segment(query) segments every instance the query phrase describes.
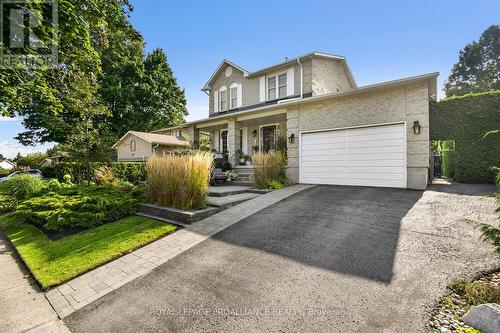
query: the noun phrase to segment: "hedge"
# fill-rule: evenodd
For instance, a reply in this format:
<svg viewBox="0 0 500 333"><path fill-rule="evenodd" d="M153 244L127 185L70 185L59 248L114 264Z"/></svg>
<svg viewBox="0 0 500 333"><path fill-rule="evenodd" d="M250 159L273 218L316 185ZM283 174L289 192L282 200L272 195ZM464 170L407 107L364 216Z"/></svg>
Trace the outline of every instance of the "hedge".
<svg viewBox="0 0 500 333"><path fill-rule="evenodd" d="M484 138L483 137L486 132L496 129L500 129L500 90L448 98L431 104L430 113L430 140L455 140L455 178L458 182L469 183L494 183L493 167L500 166L500 135L490 135Z"/></svg>
<svg viewBox="0 0 500 333"><path fill-rule="evenodd" d="M94 171L103 165L111 167L116 177L120 179L128 181L135 184L145 180L145 162L91 162L90 164L86 164L77 162L62 162L54 166L55 171L54 173L56 178L62 181L65 174L71 175L73 183L84 183L89 176L91 181L95 181L94 176Z"/></svg>
<svg viewBox="0 0 500 333"><path fill-rule="evenodd" d="M452 178L454 178L455 172L455 160L454 141L450 140L446 141L443 141L442 160L442 174L447 177Z"/></svg>

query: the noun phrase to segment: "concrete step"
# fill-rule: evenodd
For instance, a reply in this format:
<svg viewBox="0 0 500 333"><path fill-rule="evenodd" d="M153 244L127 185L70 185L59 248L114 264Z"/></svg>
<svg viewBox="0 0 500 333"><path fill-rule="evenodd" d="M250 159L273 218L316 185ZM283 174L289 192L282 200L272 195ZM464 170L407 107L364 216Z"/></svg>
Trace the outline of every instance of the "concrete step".
<svg viewBox="0 0 500 333"><path fill-rule="evenodd" d="M260 195L261 194L253 193L242 193L238 194L235 194L226 196L218 197L208 197L207 201L209 205L215 207L223 209L226 208L236 205L240 203L254 198Z"/></svg>
<svg viewBox="0 0 500 333"><path fill-rule="evenodd" d="M249 186L240 186L236 184L233 183L235 182L230 182L230 184L226 183L228 185L214 186L209 186L209 196L212 197L220 197L233 195L237 194L244 193L251 189L251 187Z"/></svg>
<svg viewBox="0 0 500 333"><path fill-rule="evenodd" d="M246 186L251 187L253 184L253 182L249 181L235 180L230 182L232 183L230 184L240 186Z"/></svg>

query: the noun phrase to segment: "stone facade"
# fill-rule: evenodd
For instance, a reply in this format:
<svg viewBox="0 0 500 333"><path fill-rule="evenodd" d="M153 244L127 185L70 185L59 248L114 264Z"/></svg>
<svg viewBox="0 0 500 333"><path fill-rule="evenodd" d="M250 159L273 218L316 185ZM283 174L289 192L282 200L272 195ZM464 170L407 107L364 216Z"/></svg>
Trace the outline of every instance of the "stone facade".
<svg viewBox="0 0 500 333"><path fill-rule="evenodd" d="M429 150L429 82L425 80L420 82L406 85L383 89L376 91L336 97L317 102L300 104L289 108L287 112L287 122L288 136L294 134L296 139L294 144L288 144L288 162L287 175L294 182L299 182L299 133L314 130L344 128L349 127L400 122L406 122L407 160L407 187L415 189L425 189L428 180ZM415 120L422 126L420 135L414 134L412 126Z"/></svg>

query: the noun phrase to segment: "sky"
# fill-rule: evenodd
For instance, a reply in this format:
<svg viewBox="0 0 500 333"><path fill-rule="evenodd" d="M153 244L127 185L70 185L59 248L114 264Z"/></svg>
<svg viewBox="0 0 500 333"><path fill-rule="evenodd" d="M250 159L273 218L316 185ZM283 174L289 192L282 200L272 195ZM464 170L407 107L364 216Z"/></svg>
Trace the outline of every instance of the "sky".
<svg viewBox="0 0 500 333"><path fill-rule="evenodd" d="M134 10L131 15L131 22L143 35L147 44L146 51L163 48L180 86L185 90L190 114L187 119L192 120L208 117L208 96L200 90L224 58L250 71L254 71L312 51L318 51L345 56L359 86L433 72L441 72L438 81L439 98L443 97L442 87L453 65L457 62L459 50L473 40L477 40L483 31L492 24L500 24L500 1L382 1L332 1L324 0L297 1L267 0L237 1L197 1L131 0ZM0 153L8 157L14 157L19 150L22 154L34 151L43 151L52 145L23 147L12 138L23 129L20 119L13 120L0 118Z"/></svg>

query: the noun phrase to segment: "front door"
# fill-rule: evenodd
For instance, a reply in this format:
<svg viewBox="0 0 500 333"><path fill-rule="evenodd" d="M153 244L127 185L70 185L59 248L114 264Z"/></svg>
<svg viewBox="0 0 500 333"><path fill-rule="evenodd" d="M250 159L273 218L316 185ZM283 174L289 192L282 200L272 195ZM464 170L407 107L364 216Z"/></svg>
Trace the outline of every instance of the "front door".
<svg viewBox="0 0 500 333"><path fill-rule="evenodd" d="M227 157L228 151L227 138L227 134L228 134L227 130L222 130L220 136L220 143L221 151L224 157Z"/></svg>
<svg viewBox="0 0 500 333"><path fill-rule="evenodd" d="M276 151L276 146L277 126L275 125L271 125L269 126L265 126L261 128L261 134L262 144L261 151L265 153L272 152Z"/></svg>

